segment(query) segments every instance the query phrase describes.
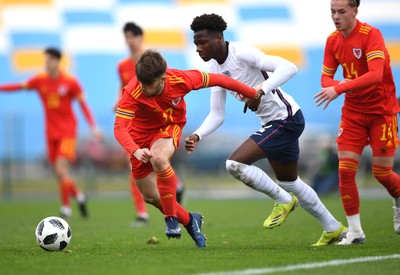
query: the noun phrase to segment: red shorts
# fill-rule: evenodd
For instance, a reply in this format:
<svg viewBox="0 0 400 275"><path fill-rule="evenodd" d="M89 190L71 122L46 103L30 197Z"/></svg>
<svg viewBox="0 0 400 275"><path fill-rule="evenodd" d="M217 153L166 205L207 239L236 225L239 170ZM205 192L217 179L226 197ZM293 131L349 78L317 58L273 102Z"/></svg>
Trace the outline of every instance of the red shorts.
<svg viewBox="0 0 400 275"><path fill-rule="evenodd" d="M182 127L176 124L173 124L159 129L159 131L140 136L135 137L135 141L137 145L141 148L151 148L152 144L159 139L164 138L172 138L175 148L178 148L180 140L182 133ZM131 167L132 171L132 175L134 179L140 179L145 177L154 171L151 162L143 163L136 159L135 157L131 156L130 159Z"/></svg>
<svg viewBox="0 0 400 275"><path fill-rule="evenodd" d="M49 139L47 142L47 146L49 162L53 165L57 158L62 157L67 159L71 162L74 162L76 159L76 139L72 137L63 137L65 138L55 139Z"/></svg>
<svg viewBox="0 0 400 275"><path fill-rule="evenodd" d="M339 151L350 151L361 155L364 147L370 145L374 156L394 156L396 148L398 147L398 127L397 114L391 115L385 115L365 114L344 110L343 110L341 123L339 127L337 141Z"/></svg>

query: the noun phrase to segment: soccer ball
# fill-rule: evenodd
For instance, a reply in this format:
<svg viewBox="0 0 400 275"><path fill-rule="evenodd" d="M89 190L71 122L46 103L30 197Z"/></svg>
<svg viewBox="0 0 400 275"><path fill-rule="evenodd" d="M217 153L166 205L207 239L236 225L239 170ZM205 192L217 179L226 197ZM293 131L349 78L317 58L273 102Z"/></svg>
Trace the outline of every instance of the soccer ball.
<svg viewBox="0 0 400 275"><path fill-rule="evenodd" d="M40 221L36 228L35 234L36 236L36 240L40 247L47 251L60 251L64 249L69 243L72 237L72 233L69 225L64 219L54 216L50 216L52 217L47 217Z"/></svg>

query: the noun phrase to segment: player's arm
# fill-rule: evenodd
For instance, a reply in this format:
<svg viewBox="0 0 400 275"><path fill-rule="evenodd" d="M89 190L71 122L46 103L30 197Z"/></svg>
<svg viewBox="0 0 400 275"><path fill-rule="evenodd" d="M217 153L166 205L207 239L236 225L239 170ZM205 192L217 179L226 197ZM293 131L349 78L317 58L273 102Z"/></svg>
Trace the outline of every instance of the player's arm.
<svg viewBox="0 0 400 275"><path fill-rule="evenodd" d="M262 91L257 91L253 88L246 85L236 80L222 74L207 73L203 72L202 71L203 79L203 86L199 88L201 88L217 86L233 91L234 91L246 97L253 98L258 98L262 95Z"/></svg>
<svg viewBox="0 0 400 275"><path fill-rule="evenodd" d="M382 35L380 31L376 29L372 29L369 33L368 40L364 49L363 50L367 61L368 71L362 75L356 75L360 72L351 72L350 79L353 79L353 81L344 82L334 86L336 93L340 94L344 92L351 92L353 93L362 92L364 89L382 82L383 77L384 73L385 59L390 57L385 56L385 43Z"/></svg>
<svg viewBox="0 0 400 275"><path fill-rule="evenodd" d="M25 90L39 89L40 83L41 83L40 79L41 79L40 75L35 75L26 81L18 83L12 83L0 85L0 91L7 92L15 92L21 90Z"/></svg>
<svg viewBox="0 0 400 275"><path fill-rule="evenodd" d="M117 92L116 100L114 106L113 105L113 110L116 111L118 104L122 96L122 92L123 88L122 84L121 84L118 91Z"/></svg>
<svg viewBox="0 0 400 275"><path fill-rule="evenodd" d="M288 60L283 58L279 56L268 55L263 52L259 49L249 45L238 43L237 54L237 58L242 62L253 68L256 68L263 72L268 72L268 78L261 84L261 88L266 94L287 82L291 78L298 72L296 65Z"/></svg>
<svg viewBox="0 0 400 275"><path fill-rule="evenodd" d="M11 84L6 84L0 85L0 91L5 92L15 92L24 89L28 89L27 83L13 83Z"/></svg>
<svg viewBox="0 0 400 275"><path fill-rule="evenodd" d="M376 58L369 61L368 64L368 72L355 79L351 81L340 82L340 83L334 86L335 92L339 94L350 91L355 92L364 89L382 82L383 76L384 66L385 60L382 58Z"/></svg>
<svg viewBox="0 0 400 275"><path fill-rule="evenodd" d="M323 109L327 108L330 102L334 100L341 94L345 92L350 92L354 93L361 92L363 88L366 88L379 83L382 82L384 66L384 58L376 58L368 61L368 72L357 78L353 79L345 79L337 84L333 86L323 87L321 91L314 96L317 106L319 106L325 102Z"/></svg>
<svg viewBox="0 0 400 275"><path fill-rule="evenodd" d="M78 97L78 99L79 105L86 120L90 128L93 135L94 136L98 139L100 140L104 137L103 136L101 132L97 126L93 115L88 105L84 99L82 95Z"/></svg>
<svg viewBox="0 0 400 275"><path fill-rule="evenodd" d="M279 56L267 55L259 49L249 45L238 43L237 52L237 57L240 62L248 65L249 67L256 68L265 73L265 80L255 89L259 89L265 93L268 93L282 85L295 75L297 72L297 68L295 64ZM244 112L245 114L248 108L253 111L257 110L261 100L253 98L245 98Z"/></svg>
<svg viewBox="0 0 400 275"><path fill-rule="evenodd" d="M121 65L119 64L117 69L120 82L120 84L119 88L117 92L116 99L115 103L113 107L113 111L116 111L118 104L122 96L122 94L124 86L124 81L122 75L123 75Z"/></svg>
<svg viewBox="0 0 400 275"><path fill-rule="evenodd" d="M77 79L73 78L69 78L69 80L71 92L76 100L78 101L80 108L89 126L94 137L98 139L98 140L102 140L103 136L101 132L96 125L94 118L90 109L85 99L85 97L82 89L80 84Z"/></svg>
<svg viewBox="0 0 400 275"><path fill-rule="evenodd" d="M332 49L333 42L328 39L325 46L323 64L322 68L322 72L320 81L323 88L333 86L339 84L339 81L334 79L339 64Z"/></svg>
<svg viewBox="0 0 400 275"><path fill-rule="evenodd" d="M210 111L200 127L196 130L195 130L193 134L185 138L185 147L188 153L194 151L197 144L200 140L209 135L217 129L223 124L224 120L225 109L226 99L226 91L222 89L218 88L213 88L211 92L210 105Z"/></svg>
<svg viewBox="0 0 400 275"><path fill-rule="evenodd" d="M329 105L329 103L335 99L341 94L345 92L353 92L362 91L363 88L366 88L381 82L383 77L384 59L380 58L376 58L368 62L369 71L361 76L353 80L346 79L342 81L338 84L334 86L326 87L322 88L322 91L315 95L317 106L319 106L325 102L324 109Z"/></svg>
<svg viewBox="0 0 400 275"><path fill-rule="evenodd" d="M140 148L132 139L129 133L128 127L134 115L134 112L128 109L117 107L116 111L116 115L114 123L114 136L121 146L131 155L138 149Z"/></svg>
<svg viewBox="0 0 400 275"><path fill-rule="evenodd" d="M130 108L132 99L130 97L128 93L124 93L124 94L119 103L116 110L116 116L114 124L114 136L121 146L128 152L130 156L133 156L143 163L147 163L151 159L152 155L150 151L146 148L141 149L134 141L130 136L128 128L134 116L135 111Z"/></svg>

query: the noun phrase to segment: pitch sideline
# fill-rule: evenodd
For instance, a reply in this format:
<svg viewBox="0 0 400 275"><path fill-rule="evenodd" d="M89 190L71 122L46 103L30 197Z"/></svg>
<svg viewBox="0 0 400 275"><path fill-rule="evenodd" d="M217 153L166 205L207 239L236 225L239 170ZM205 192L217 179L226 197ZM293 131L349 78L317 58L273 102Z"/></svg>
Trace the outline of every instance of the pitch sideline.
<svg viewBox="0 0 400 275"><path fill-rule="evenodd" d="M400 259L400 254L391 254L393 255L377 256L372 256L355 258L345 259L339 259L321 262L308 263L270 268L252 269L238 270L234 271L216 272L205 273L193 274L196 275L244 275L265 274L269 274L277 272L288 271L292 271L304 269L311 269L330 266L334 266L350 264L354 263L367 262L379 261L391 259Z"/></svg>

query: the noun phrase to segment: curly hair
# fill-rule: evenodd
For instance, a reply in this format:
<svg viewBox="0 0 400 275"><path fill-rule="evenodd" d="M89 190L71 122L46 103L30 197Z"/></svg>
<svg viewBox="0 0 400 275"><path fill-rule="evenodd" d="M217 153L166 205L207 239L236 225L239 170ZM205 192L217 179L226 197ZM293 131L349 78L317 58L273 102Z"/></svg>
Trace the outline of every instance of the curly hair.
<svg viewBox="0 0 400 275"><path fill-rule="evenodd" d="M190 26L194 33L195 32L202 30L214 31L218 32L222 32L227 29L227 24L221 16L213 13L211 14L204 14L200 16L195 17L192 22Z"/></svg>

